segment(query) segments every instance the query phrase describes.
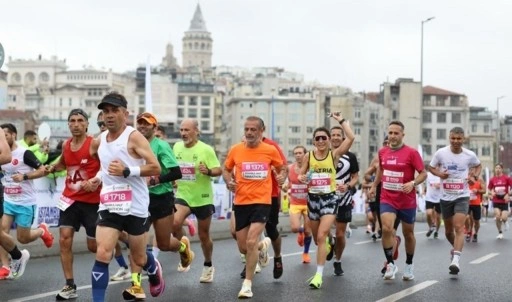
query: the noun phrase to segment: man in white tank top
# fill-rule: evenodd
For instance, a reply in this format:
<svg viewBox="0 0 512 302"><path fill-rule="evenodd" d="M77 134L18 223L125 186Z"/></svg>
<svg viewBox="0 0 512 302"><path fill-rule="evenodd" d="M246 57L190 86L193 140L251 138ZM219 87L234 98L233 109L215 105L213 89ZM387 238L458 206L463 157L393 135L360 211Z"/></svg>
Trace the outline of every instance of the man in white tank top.
<svg viewBox="0 0 512 302"><path fill-rule="evenodd" d="M114 247L122 231L129 233L129 246L132 259L139 268L139 272L132 273L132 285L140 287L135 298L145 299L145 294L140 285L141 281L140 266L148 272L151 295L155 297L160 295L165 287L161 265L153 256L151 252L146 252L146 242L145 233L150 220L148 219L149 193L145 177L160 175L161 168L146 138L132 127L126 125L128 116L127 103L125 97L117 93L112 92L105 96L97 107L103 111L105 124L107 131L103 132L98 139L94 141L92 149L100 157L101 167L96 177L88 181L84 186L84 190L93 190L102 183L96 233L97 247L96 260L92 270L92 291L93 301L105 301L105 294L109 279L108 265L111 260ZM119 300L110 296L107 300Z"/></svg>

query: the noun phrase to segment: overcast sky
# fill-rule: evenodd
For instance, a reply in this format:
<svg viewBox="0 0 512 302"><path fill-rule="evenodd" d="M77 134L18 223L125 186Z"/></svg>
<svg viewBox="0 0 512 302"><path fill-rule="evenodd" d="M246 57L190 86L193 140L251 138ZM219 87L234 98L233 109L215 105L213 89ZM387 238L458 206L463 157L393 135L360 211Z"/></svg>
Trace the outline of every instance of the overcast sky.
<svg viewBox="0 0 512 302"><path fill-rule="evenodd" d="M471 106L486 106L495 111L497 96L507 95L500 103L500 114L512 114L512 17L512 0L479 1L475 0L428 0L423 1L395 0L201 0L200 3L207 27L213 38L213 64L250 67L277 66L304 74L306 80L346 86L356 91L378 91L382 82L402 77L420 78L421 21L433 16L436 18L424 25L424 83L467 95ZM197 3L193 0L155 0L137 1L125 0L39 1L3 1L0 7L0 41L4 46L7 58L36 58L39 53L47 58L55 54L66 59L71 68L78 69L85 65L110 68L118 72L133 70L149 56L153 65L159 64L169 41L175 46L175 55L181 64L181 39L188 28Z"/></svg>

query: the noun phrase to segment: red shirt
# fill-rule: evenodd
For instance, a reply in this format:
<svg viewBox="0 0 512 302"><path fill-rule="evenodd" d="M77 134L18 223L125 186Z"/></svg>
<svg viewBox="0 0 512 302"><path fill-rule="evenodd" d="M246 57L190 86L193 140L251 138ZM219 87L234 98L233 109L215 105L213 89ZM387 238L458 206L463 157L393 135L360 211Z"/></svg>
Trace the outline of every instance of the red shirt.
<svg viewBox="0 0 512 302"><path fill-rule="evenodd" d="M68 139L65 143L63 152L64 162L67 168L67 173L63 195L64 196L73 200L91 204L98 204L100 199L99 194L102 186L99 186L97 190L93 192L87 192L81 189L81 182L95 177L100 167L100 161L90 155L90 146L93 139L93 136L88 136L79 150L75 151L71 151L71 139Z"/></svg>
<svg viewBox="0 0 512 302"><path fill-rule="evenodd" d="M307 205L308 195L308 189L307 185L298 180L298 175L295 170L297 165L298 164L294 163L288 166L289 169L288 176L290 187L289 196L291 205Z"/></svg>
<svg viewBox="0 0 512 302"><path fill-rule="evenodd" d="M383 148L379 150L379 161L382 174L382 180L381 203L385 203L389 204L396 209L415 209L417 205L416 202L416 194L415 189L408 193L402 192L402 185L414 180L415 172L420 172L424 170L424 165L418 151L404 144L400 149L394 150L388 147Z"/></svg>
<svg viewBox="0 0 512 302"><path fill-rule="evenodd" d="M264 137L262 141L268 144L273 146L277 149L283 163L284 166L287 162L287 160L278 144L274 141L268 138ZM274 172L272 172L272 197L279 197L280 187L276 179Z"/></svg>
<svg viewBox="0 0 512 302"><path fill-rule="evenodd" d="M495 203L508 203L504 200L504 196L510 191L510 181L509 177L505 175L500 175L502 176L496 176L492 177L489 181L488 187L489 191L494 189L495 195L491 200Z"/></svg>

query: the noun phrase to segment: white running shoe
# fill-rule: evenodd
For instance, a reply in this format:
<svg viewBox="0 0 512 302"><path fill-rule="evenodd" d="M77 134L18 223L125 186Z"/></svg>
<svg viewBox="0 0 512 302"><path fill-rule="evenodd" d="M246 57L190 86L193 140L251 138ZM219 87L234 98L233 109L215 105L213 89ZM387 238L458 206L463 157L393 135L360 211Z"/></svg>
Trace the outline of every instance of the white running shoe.
<svg viewBox="0 0 512 302"><path fill-rule="evenodd" d="M402 279L406 281L409 281L414 279L413 268L414 270L414 265L412 264L406 264L403 275Z"/></svg>
<svg viewBox="0 0 512 302"><path fill-rule="evenodd" d="M131 274L130 270L123 267L120 267L116 273L112 276L110 278L111 281L121 281L131 279Z"/></svg>
<svg viewBox="0 0 512 302"><path fill-rule="evenodd" d="M397 273L398 269L398 268L395 264L391 263L388 263L386 266L386 271L383 277L383 279L387 280L391 280L395 279L395 274Z"/></svg>
<svg viewBox="0 0 512 302"><path fill-rule="evenodd" d="M30 254L27 249L23 249L21 252L22 255L21 258L16 260L12 259L10 265L10 274L7 279L16 279L20 278L23 274L25 270L27 263L30 258Z"/></svg>
<svg viewBox="0 0 512 302"><path fill-rule="evenodd" d="M242 263L246 263L246 255L244 254L240 254L240 259Z"/></svg>
<svg viewBox="0 0 512 302"><path fill-rule="evenodd" d="M454 260L453 260L450 265L449 268L450 272L449 273L453 275L457 275L459 273L460 269L460 267L458 261Z"/></svg>
<svg viewBox="0 0 512 302"><path fill-rule="evenodd" d="M271 245L271 241L269 237L265 237L261 242L263 243L263 246L259 252L259 264L263 267L265 267L269 264L269 260L268 249L270 246Z"/></svg>
<svg viewBox="0 0 512 302"><path fill-rule="evenodd" d="M238 298L252 298L253 296L252 290L250 285L247 285L245 281L244 281L242 285L242 287L238 295Z"/></svg>
<svg viewBox="0 0 512 302"><path fill-rule="evenodd" d="M262 269L259 263L256 263L255 272L256 273L260 273Z"/></svg>
<svg viewBox="0 0 512 302"><path fill-rule="evenodd" d="M495 238L499 239L503 239L504 238L502 233L499 233L497 237Z"/></svg>
<svg viewBox="0 0 512 302"><path fill-rule="evenodd" d="M213 279L215 270L213 266L209 267L208 266L204 266L203 269L202 274L200 278L200 283L209 283L213 282Z"/></svg>

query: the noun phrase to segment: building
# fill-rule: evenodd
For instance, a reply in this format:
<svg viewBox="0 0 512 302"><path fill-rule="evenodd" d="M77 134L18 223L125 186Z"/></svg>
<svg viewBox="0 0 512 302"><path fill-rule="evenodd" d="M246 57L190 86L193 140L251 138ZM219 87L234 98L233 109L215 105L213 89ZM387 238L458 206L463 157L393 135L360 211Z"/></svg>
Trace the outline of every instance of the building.
<svg viewBox="0 0 512 302"><path fill-rule="evenodd" d="M484 107L479 107L471 106L469 109L469 129L464 129L467 139L466 146L476 154L480 160L483 168L489 168L492 172L495 161L496 134L493 125L496 118L495 114Z"/></svg>
<svg viewBox="0 0 512 302"><path fill-rule="evenodd" d="M6 109L7 103L7 87L8 89L7 80L7 73L0 70L0 110L5 109Z"/></svg>
<svg viewBox="0 0 512 302"><path fill-rule="evenodd" d="M199 3L198 3L189 28L185 33L185 35L182 39L182 66L184 70L190 67L199 67L205 69L210 69L212 65L212 54L213 40L211 37L211 33L207 31L206 25Z"/></svg>

